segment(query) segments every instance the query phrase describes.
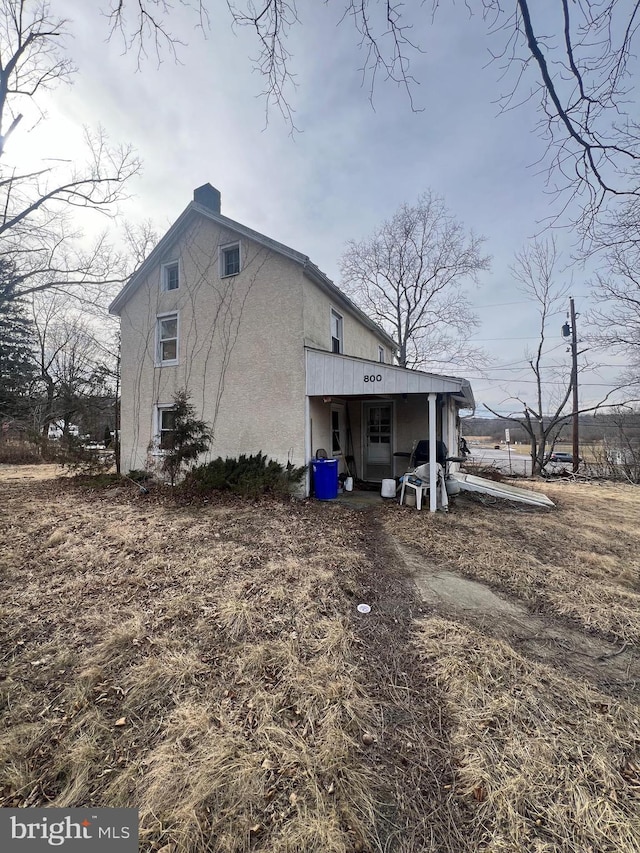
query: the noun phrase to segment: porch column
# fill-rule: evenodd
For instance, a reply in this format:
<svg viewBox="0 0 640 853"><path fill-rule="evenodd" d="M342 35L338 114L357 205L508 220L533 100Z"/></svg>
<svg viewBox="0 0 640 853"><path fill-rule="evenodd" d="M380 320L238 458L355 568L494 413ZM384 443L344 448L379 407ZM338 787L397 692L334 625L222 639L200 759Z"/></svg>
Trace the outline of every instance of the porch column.
<svg viewBox="0 0 640 853"><path fill-rule="evenodd" d="M304 462L306 470L305 479L305 496L309 498L311 481L310 472L312 452L311 420L310 415L310 399L308 395L305 395L304 415L305 419L305 428L304 449L305 457Z"/></svg>
<svg viewBox="0 0 640 853"><path fill-rule="evenodd" d="M459 436L456 427L456 407L452 397L448 396L446 406L447 437L444 439L448 449L448 456L459 456ZM449 470L458 470L460 464L456 463L450 463Z"/></svg>
<svg viewBox="0 0 640 853"><path fill-rule="evenodd" d="M437 509L437 483L436 460L436 393L428 393L428 400L429 426L429 470L430 474L429 493L430 512L435 512Z"/></svg>

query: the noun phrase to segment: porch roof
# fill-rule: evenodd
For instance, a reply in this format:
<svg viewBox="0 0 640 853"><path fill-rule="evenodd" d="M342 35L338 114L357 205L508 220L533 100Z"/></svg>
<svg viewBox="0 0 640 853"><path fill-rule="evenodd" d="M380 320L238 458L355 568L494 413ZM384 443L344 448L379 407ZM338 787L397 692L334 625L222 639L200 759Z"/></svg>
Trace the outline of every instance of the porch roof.
<svg viewBox="0 0 640 853"><path fill-rule="evenodd" d="M445 393L454 396L462 408L475 408L475 402L469 381L462 378L438 375L368 360L305 347L306 355L306 392L308 396L375 396L379 395Z"/></svg>

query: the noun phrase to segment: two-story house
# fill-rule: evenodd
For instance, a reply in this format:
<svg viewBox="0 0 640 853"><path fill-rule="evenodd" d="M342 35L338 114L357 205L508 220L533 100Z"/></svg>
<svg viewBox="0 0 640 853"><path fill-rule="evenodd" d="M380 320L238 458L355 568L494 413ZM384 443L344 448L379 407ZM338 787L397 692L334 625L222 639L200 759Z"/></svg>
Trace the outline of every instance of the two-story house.
<svg viewBox="0 0 640 853"><path fill-rule="evenodd" d="M208 183L196 190L192 201L111 304L110 312L120 315L122 348L121 447L123 471L142 468L162 452L163 435L172 429L171 403L176 390L186 389L200 416L210 424L215 435L210 455L223 457L262 452L283 463L306 466L320 448L340 460L340 469L370 482L402 473L408 459L393 454L408 453L417 440L430 438L434 454L436 438L443 440L454 453L457 448L457 412L474 404L468 381L405 369L394 365L394 341L366 315L304 255L220 214L220 193Z"/></svg>

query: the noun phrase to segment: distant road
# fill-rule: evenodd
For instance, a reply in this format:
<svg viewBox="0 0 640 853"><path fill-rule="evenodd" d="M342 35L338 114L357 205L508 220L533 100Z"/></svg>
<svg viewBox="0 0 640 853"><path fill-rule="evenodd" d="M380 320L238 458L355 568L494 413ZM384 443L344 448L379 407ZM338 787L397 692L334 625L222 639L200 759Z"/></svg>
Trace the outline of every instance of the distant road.
<svg viewBox="0 0 640 853"><path fill-rule="evenodd" d="M509 452L505 450L497 450L483 446L475 445L469 441L469 448L472 454L467 458L469 462L488 467L492 466L505 473L511 473L517 475L527 475L531 473L531 460L529 456L525 456L512 452L509 459Z"/></svg>

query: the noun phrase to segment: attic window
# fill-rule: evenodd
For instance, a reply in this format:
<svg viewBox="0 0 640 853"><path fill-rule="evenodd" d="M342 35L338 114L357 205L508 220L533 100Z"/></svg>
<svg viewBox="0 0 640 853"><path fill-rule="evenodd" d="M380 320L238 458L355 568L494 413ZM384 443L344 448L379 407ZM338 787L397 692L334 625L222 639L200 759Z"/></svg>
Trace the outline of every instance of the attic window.
<svg viewBox="0 0 640 853"><path fill-rule="evenodd" d="M226 246L221 249L221 269L220 273L221 277L225 277L239 274L241 268L240 257L240 244L237 243L232 245Z"/></svg>
<svg viewBox="0 0 640 853"><path fill-rule="evenodd" d="M179 265L178 261L169 263L162 265L162 288L165 292L179 289Z"/></svg>

